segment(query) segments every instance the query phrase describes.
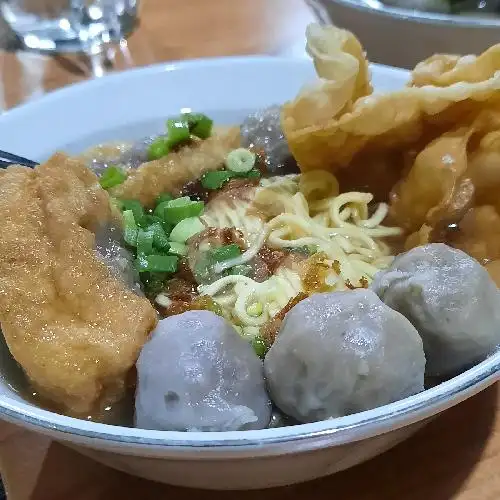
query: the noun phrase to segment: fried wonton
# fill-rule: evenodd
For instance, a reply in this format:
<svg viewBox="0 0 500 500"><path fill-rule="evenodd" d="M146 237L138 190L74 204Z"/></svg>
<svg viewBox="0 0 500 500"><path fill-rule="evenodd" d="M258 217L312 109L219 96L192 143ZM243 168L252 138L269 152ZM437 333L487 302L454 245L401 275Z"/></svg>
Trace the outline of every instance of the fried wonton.
<svg viewBox="0 0 500 500"><path fill-rule="evenodd" d="M434 70L424 74L423 67L414 75L415 82L438 81L441 77L447 82L446 86L406 87L398 91L384 94L359 95L356 91L361 86L341 84L346 81L366 80L365 60L358 61L358 74L352 75L353 65L332 64L328 73L324 69L317 75L325 80L314 90L306 90L294 100L284 105L281 118L282 126L292 152L302 171L325 169L333 172L353 164L363 164L362 168L365 172L370 170L372 164L380 160L380 154L396 153L416 147L418 151L428 142L465 120L470 123L481 110L500 106L500 59L488 57L486 66L483 57L456 59L457 68L451 69L451 64L439 65L437 57L445 58L447 62L451 56L437 56L430 64ZM315 37L311 36L312 29L307 31L308 43L322 47L323 51L309 51L317 68L327 67L330 59L335 61L343 56L352 59L351 51L341 44L328 43L335 32L344 35L344 31L334 27L314 28ZM324 110L318 111L319 106L304 106L304 98L309 102L320 101L324 102ZM489 50L496 54L500 46ZM325 116L326 110L331 110L329 118ZM346 92L346 88L352 89L350 94Z"/></svg>
<svg viewBox="0 0 500 500"><path fill-rule="evenodd" d="M16 165L0 172L0 323L9 349L26 374L39 396L57 410L72 415L85 415L98 412L121 398L126 388L126 377L134 365L140 349L158 320L155 310L145 298L135 294L121 282L95 254L95 229L112 222L108 195L99 185L97 177L80 162L57 153L50 160L33 170Z"/></svg>
<svg viewBox="0 0 500 500"><path fill-rule="evenodd" d="M470 55L463 56L446 54L436 54L421 62L413 69L409 85L419 87L430 85L438 87L444 87L452 85L458 82L475 83L483 82L493 77L500 67L500 45L494 45L478 56Z"/></svg>
<svg viewBox="0 0 500 500"><path fill-rule="evenodd" d="M146 206L152 206L159 195L168 192L174 195L179 195L181 190L187 183L198 180L204 173L222 168L224 160L230 151L240 146L240 131L238 126L227 129L221 129L209 138L203 141L195 142L192 146L184 147L159 159L142 164L139 168L131 172L125 182L112 190L113 196L126 199L137 199Z"/></svg>
<svg viewBox="0 0 500 500"><path fill-rule="evenodd" d="M354 65L329 63L345 58L352 62L352 51L341 43L330 43L337 38L349 39L349 34L334 27L314 27L307 30L308 44L322 50L309 50L321 81L315 89L302 91L297 98L283 106L281 121L291 151L303 172L320 169L334 172L340 184L341 191L358 190L373 192L376 201L389 201L391 223L401 226L406 234L405 248L435 241L445 241L463 249L484 263L500 257L500 201L498 194L500 187L500 45L493 46L478 56L435 55L417 65L407 86L394 92L369 94L368 82L364 87L366 95L359 95L359 86L344 82L367 81L364 59L358 60L358 72L353 74ZM305 107L304 102L324 102L322 110L319 105Z"/></svg>
<svg viewBox="0 0 500 500"><path fill-rule="evenodd" d="M391 194L391 205L390 212L392 219L409 233L418 233L409 236L406 247L410 247L430 241L455 241L457 246L463 249L481 261L487 258L486 248L491 250L499 245L491 239L500 239L500 229L489 236L486 231L485 214L488 214L487 220L495 227L500 220L492 215L500 206L497 193L500 188L500 110L483 110L470 124L456 128L435 139L419 153L408 173L394 188ZM472 231L471 219L479 225ZM489 258L500 257L495 250ZM481 207L478 213L474 212L474 207Z"/></svg>

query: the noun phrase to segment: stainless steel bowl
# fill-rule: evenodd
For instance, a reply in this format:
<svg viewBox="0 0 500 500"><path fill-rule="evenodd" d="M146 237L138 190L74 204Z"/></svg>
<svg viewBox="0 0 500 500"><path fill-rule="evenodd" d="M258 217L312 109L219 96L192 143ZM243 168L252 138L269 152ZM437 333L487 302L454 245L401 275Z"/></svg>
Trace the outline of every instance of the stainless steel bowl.
<svg viewBox="0 0 500 500"><path fill-rule="evenodd" d="M486 17L442 14L388 7L376 0L306 0L320 22L335 25L351 31L357 36L365 48L371 61L382 64L406 68L412 68L419 62L436 53L469 54L477 54L500 41L500 17Z"/></svg>

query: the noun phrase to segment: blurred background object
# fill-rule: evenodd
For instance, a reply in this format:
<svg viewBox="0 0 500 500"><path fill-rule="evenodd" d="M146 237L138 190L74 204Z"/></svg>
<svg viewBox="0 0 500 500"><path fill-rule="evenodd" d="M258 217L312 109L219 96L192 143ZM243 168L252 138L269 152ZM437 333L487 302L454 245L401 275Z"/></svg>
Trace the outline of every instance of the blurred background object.
<svg viewBox="0 0 500 500"><path fill-rule="evenodd" d="M410 69L418 63L436 53L467 54L481 53L489 47L500 42L500 17L497 0L386 0L386 4L376 0L305 0L321 23L331 23L354 32L368 52L370 61Z"/></svg>
<svg viewBox="0 0 500 500"><path fill-rule="evenodd" d="M127 36L114 43L107 43L97 48L96 52L69 52L63 53L28 50L0 14L0 112L27 100L35 99L47 92L63 86L90 78L100 77L108 73L163 62L189 58L252 54L268 54L305 57L304 35L307 24L314 20L313 13L302 0L142 0L136 28Z"/></svg>
<svg viewBox="0 0 500 500"><path fill-rule="evenodd" d="M137 0L4 0L1 4L1 11L4 18L26 48L46 51L63 52L73 52L77 51L94 52L103 44L119 40L130 33L135 26L137 15Z"/></svg>

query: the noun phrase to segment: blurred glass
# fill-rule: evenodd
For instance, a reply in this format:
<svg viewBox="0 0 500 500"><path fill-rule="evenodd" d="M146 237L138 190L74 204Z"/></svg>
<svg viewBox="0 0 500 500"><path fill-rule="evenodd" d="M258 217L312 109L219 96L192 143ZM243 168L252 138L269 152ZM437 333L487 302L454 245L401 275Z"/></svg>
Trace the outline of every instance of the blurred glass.
<svg viewBox="0 0 500 500"><path fill-rule="evenodd" d="M64 52L77 52L81 51L89 53L98 52L102 45L122 39L132 31L137 21L138 0L1 0L0 7L2 14L9 25L27 48L45 51Z"/></svg>

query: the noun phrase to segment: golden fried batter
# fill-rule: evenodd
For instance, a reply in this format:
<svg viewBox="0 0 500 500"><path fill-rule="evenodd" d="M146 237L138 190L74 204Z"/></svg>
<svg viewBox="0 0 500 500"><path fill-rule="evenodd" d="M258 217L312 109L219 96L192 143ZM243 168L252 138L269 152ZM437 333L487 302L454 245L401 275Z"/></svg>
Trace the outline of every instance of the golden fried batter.
<svg viewBox="0 0 500 500"><path fill-rule="evenodd" d="M282 107L281 123L290 148L303 173L320 169L335 173L342 191L359 190L372 192L376 201L390 201L390 221L405 230L405 249L433 241L444 241L463 249L483 262L500 259L500 203L498 195L500 187L500 44L493 46L478 56L434 55L416 66L406 87L391 92L370 94L369 77L366 71L366 60L354 35L332 26L311 26L307 31L308 52L312 56L320 82L315 88L304 90L293 100Z"/></svg>
<svg viewBox="0 0 500 500"><path fill-rule="evenodd" d="M364 176L381 157L380 153L398 152L416 147L420 150L425 144L451 129L465 123L469 125L481 110L500 109L500 45L493 47L479 57L435 56L417 66L409 86L395 92L367 95L367 81L363 87L359 81L368 78L363 66L367 61L358 59L359 73L352 75L352 67L337 64L342 58L354 59L351 51L341 44L328 43L333 37L332 32L344 32L334 27L320 27L320 33L311 38L308 32L308 43L313 42L316 46L321 42L324 50L312 52L316 68L323 68L318 74L323 79L321 85L313 91L307 90L282 107L281 123L290 148L302 171L321 169L336 172L345 167L360 166L359 176ZM322 101L326 110L330 110L329 117L317 106L304 107L304 98L311 102Z"/></svg>
<svg viewBox="0 0 500 500"><path fill-rule="evenodd" d="M97 411L121 398L125 388L125 379L150 331L154 328L157 320L155 311L147 300L131 293L95 256L93 229L108 222L111 217L107 193L100 188L96 176L82 164L58 153L46 163L33 170L22 167L11 167L0 173L0 323L11 353L20 364L37 392L62 413L81 415Z"/></svg>
<svg viewBox="0 0 500 500"><path fill-rule="evenodd" d="M239 127L233 127L228 130L222 131L203 141L197 142L194 146L181 148L178 152L171 153L163 158L145 163L136 170L132 172L124 183L116 187L112 192L115 197L127 199L138 199L146 206L152 206L159 195L166 192L178 195L183 186L189 182L197 180L206 172L222 168L224 160L230 151L240 146L240 132Z"/></svg>

